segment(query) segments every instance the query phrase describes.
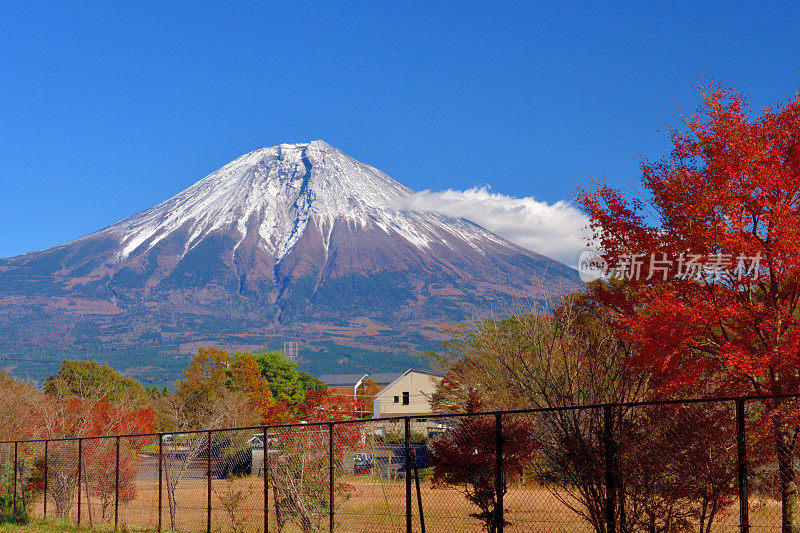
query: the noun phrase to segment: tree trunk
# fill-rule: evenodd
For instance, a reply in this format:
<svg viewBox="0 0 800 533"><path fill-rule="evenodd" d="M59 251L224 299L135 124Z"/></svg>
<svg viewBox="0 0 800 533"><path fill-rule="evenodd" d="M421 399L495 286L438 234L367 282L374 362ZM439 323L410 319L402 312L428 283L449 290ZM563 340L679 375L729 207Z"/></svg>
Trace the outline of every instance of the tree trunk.
<svg viewBox="0 0 800 533"><path fill-rule="evenodd" d="M798 486L795 469L793 462L794 440L791 428L779 420L773 420L775 443L780 479L782 514L782 533L800 533L800 501L798 501Z"/></svg>
<svg viewBox="0 0 800 533"><path fill-rule="evenodd" d="M89 484L88 475L84 475L84 480L83 480L85 492L89 523L90 529L93 528L93 519L92 510L91 497L89 488ZM84 460L83 465L83 472L86 472L86 464Z"/></svg>
<svg viewBox="0 0 800 533"><path fill-rule="evenodd" d="M167 484L167 489L168 503L170 522L170 526L172 530L177 530L176 520L177 512L177 505L175 491L176 486L168 481Z"/></svg>
<svg viewBox="0 0 800 533"><path fill-rule="evenodd" d="M49 490L56 506L55 515L57 519L65 519L69 517L70 508L73 494L72 487L74 483L74 479L65 478L61 475L56 475Z"/></svg>

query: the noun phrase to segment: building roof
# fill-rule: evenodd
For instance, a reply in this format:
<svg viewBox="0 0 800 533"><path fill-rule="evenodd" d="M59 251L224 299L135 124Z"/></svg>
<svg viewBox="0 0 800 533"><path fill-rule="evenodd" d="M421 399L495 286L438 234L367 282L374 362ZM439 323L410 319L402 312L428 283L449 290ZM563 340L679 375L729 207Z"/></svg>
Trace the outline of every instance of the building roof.
<svg viewBox="0 0 800 533"><path fill-rule="evenodd" d="M393 373L378 373L370 374L367 379L373 380L377 385L384 386L390 384L404 373L395 372Z"/></svg>
<svg viewBox="0 0 800 533"><path fill-rule="evenodd" d="M332 374L320 375L318 378L330 387L348 387L346 386L354 387L364 376L363 372L362 374Z"/></svg>
<svg viewBox="0 0 800 533"><path fill-rule="evenodd" d="M330 387L354 387L361 379L370 379L380 386L386 386L403 374L395 372L396 373L377 373L369 374L365 377L365 373L357 374L328 374L319 376L320 380Z"/></svg>
<svg viewBox="0 0 800 533"><path fill-rule="evenodd" d="M415 373L422 374L438 378L442 378L444 376L440 373L434 372L429 370L425 370L413 368L410 368L404 372L396 375L396 378L388 384L379 392L375 396L375 398L379 398L390 389L394 382L399 381L403 377L410 373Z"/></svg>

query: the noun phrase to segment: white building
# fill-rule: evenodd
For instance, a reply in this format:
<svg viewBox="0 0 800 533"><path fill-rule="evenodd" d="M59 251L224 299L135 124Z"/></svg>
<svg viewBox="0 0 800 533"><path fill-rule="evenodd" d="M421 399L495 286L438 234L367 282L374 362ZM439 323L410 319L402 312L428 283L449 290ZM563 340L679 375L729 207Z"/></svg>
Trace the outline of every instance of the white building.
<svg viewBox="0 0 800 533"><path fill-rule="evenodd" d="M374 418L382 418L400 416L417 416L431 414L431 398L439 381L443 378L436 374L424 370L408 369L374 396Z"/></svg>

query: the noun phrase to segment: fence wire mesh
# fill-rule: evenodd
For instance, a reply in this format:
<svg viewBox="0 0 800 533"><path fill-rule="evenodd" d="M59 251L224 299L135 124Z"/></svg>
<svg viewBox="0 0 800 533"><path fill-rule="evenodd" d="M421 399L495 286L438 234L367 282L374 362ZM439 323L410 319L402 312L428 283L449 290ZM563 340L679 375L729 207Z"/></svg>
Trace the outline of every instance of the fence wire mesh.
<svg viewBox="0 0 800 533"><path fill-rule="evenodd" d="M759 399L572 407L549 410L459 414L162 434L0 443L0 503L5 514L13 507L35 517L74 523L88 528L163 531L301 532L320 531L363 532L439 531L582 532L683 532L784 531L798 506L792 497L798 481L797 416L800 401L794 398Z"/></svg>
<svg viewBox="0 0 800 533"><path fill-rule="evenodd" d="M602 422L601 413L595 409L517 414L503 417L505 484L505 511L506 529L510 531L591 531L590 523L603 524L604 484L603 452L601 434Z"/></svg>
<svg viewBox="0 0 800 533"><path fill-rule="evenodd" d="M47 489L47 496L49 500L48 511L52 513L52 517L58 520L77 520L77 499L79 474L78 463L78 441L73 440L69 441L55 441L49 442L46 467Z"/></svg>
<svg viewBox="0 0 800 533"><path fill-rule="evenodd" d="M214 432L213 438L211 480L211 522L216 525L213 530L264 532L263 431L239 430Z"/></svg>
<svg viewBox="0 0 800 533"><path fill-rule="evenodd" d="M340 490L338 486L330 484L330 441L331 427L324 425L315 425L306 427L290 427L277 429L274 445L275 451L269 455L269 476L268 483L271 494L274 511L274 526L276 531L294 530L309 531L320 531L326 529L329 523L332 491L335 500L336 493Z"/></svg>
<svg viewBox="0 0 800 533"><path fill-rule="evenodd" d="M163 521L166 528L173 531L202 531L207 521L206 513L207 501L207 484L206 480L208 449L207 433L194 433L186 434L176 433L164 436L163 451L164 475L162 503L164 516Z"/></svg>
<svg viewBox="0 0 800 533"><path fill-rule="evenodd" d="M665 531L736 531L739 527L739 508L737 486L737 450L735 412L733 403L717 404L675 404L648 406L627 410L628 416L622 416L619 429L620 443L619 464L621 493L625 496L625 515L619 517L619 521L634 531L654 529Z"/></svg>
<svg viewBox="0 0 800 533"><path fill-rule="evenodd" d="M798 413L800 413L800 398L774 398L747 401L745 413L746 418L747 450L750 475L748 481L750 498L748 508L751 531L787 531L794 524L800 521L800 502L796 500L799 468L797 444L798 436Z"/></svg>
<svg viewBox="0 0 800 533"><path fill-rule="evenodd" d="M158 528L158 493L159 471L158 446L159 436L149 436L126 438L120 438L119 473L119 498L117 522L120 528L129 526L142 527L152 530Z"/></svg>

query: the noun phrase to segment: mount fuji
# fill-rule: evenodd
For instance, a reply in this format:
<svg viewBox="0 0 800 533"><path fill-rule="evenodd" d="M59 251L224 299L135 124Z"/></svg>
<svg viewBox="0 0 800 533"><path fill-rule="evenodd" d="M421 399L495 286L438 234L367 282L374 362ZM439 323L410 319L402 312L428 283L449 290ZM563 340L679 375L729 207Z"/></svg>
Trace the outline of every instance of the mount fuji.
<svg viewBox="0 0 800 533"><path fill-rule="evenodd" d="M468 220L404 209L402 200L414 192L376 169L350 157L320 140L258 149L236 159L170 199L94 233L54 248L0 260L0 366L35 377L46 374L61 357L96 357L146 381L169 382L196 346L214 344L234 349L262 349L290 339L301 343L301 366L313 372L388 369L407 365L406 356L440 341L440 324L499 312L514 298L543 299L582 287L575 270L509 242Z"/></svg>

